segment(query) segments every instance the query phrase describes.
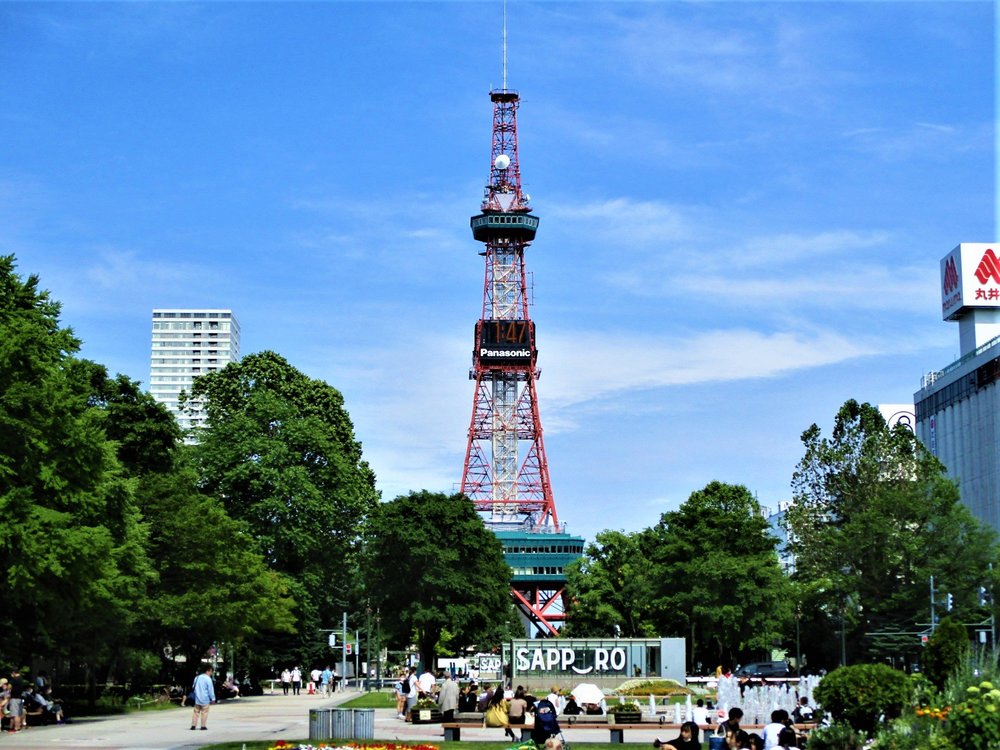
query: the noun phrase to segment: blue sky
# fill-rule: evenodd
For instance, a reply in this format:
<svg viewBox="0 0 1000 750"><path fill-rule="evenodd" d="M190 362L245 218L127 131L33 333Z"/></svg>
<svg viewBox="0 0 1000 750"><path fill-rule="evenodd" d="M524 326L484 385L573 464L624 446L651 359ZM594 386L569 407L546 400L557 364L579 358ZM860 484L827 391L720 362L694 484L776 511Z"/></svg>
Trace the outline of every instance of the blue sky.
<svg viewBox="0 0 1000 750"><path fill-rule="evenodd" d="M713 479L746 484L766 506L787 498L803 430L815 421L827 430L842 401L909 402L923 375L958 356L958 326L940 321L938 260L958 243L996 240L994 4L987 2L789 2L509 3L509 86L521 92L519 129L522 176L542 225L529 253L542 372L540 405L558 513L571 532L590 537L604 528L639 530ZM310 4L0 3L0 251L16 253L21 274L38 273L84 344L83 355L148 382L152 307L232 307L241 321L244 353L272 349L341 390L385 499L421 487L452 492L460 477L472 402L471 338L482 303L483 263L468 227L488 178L491 112L488 90L501 84L500 2Z"/></svg>

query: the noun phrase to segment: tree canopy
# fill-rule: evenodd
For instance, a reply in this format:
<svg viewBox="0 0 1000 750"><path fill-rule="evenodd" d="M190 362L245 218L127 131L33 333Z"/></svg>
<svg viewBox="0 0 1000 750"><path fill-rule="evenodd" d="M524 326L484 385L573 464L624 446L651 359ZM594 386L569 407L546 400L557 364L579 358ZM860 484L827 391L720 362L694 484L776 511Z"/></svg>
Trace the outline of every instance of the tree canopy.
<svg viewBox="0 0 1000 750"><path fill-rule="evenodd" d="M80 341L59 322L60 305L41 289L36 275L23 280L15 273L13 256L0 257L0 528L0 618L7 636L0 645L4 656L19 663L40 650L88 659L106 658L135 618L135 606L152 576L144 550L144 531L112 444L105 439L99 412L91 403L94 366L75 357Z"/></svg>
<svg viewBox="0 0 1000 750"><path fill-rule="evenodd" d="M651 594L656 576L650 565L647 550L650 534L605 530L597 534L593 543L587 545L583 556L567 568L567 589L571 601L564 633L570 637L614 637L617 633L624 637L647 637L657 634L653 619Z"/></svg>
<svg viewBox="0 0 1000 750"><path fill-rule="evenodd" d="M806 450L793 478L794 503L785 517L804 608L812 610L810 620L825 627L810 629L810 638L832 640L830 636L843 625L849 661L877 654L877 634L916 630L929 619L929 582L932 574L940 591L954 592L957 613L969 613L977 607L978 586L988 579L988 565L995 555L993 531L976 520L960 501L956 484L945 476L945 468L903 424L890 429L875 407L849 400L838 411L830 439L814 424L801 436Z"/></svg>
<svg viewBox="0 0 1000 750"><path fill-rule="evenodd" d="M677 511L665 513L651 532L649 559L655 567L654 603L659 631L664 635L688 636L691 663L735 665L741 659L768 653L780 639L793 610L788 589L776 552L777 541L752 494L745 486L711 482L704 489L694 492Z"/></svg>
<svg viewBox="0 0 1000 750"><path fill-rule="evenodd" d="M495 535L486 528L470 499L460 494L450 495L421 491L402 496L382 505L373 517L368 534L365 571L370 600L381 609L384 632L398 644L417 643L423 663L433 667L436 648L446 631L459 647L476 644L482 647L496 645L517 619L510 597L511 570L504 560L502 545Z"/></svg>
<svg viewBox="0 0 1000 750"><path fill-rule="evenodd" d="M278 648L278 659L319 658L327 645L319 631L340 620L340 613L359 604L358 555L365 523L379 503L373 473L363 458L340 392L324 382L307 377L274 352L254 353L196 380L191 398L203 402L208 426L197 433L198 443L192 450L203 491L221 500L229 516L245 523L270 568L287 576L297 607L296 636Z"/></svg>

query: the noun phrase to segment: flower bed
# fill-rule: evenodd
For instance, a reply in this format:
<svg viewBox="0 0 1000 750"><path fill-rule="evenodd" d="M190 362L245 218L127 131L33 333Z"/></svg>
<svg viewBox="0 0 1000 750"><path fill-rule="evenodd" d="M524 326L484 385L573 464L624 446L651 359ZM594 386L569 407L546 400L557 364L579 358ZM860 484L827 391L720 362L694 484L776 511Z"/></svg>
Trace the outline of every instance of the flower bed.
<svg viewBox="0 0 1000 750"><path fill-rule="evenodd" d="M351 744L328 744L324 743L316 745L308 744L291 744L279 739L269 750L440 750L437 746L426 744L419 744L415 745L396 743L373 743Z"/></svg>

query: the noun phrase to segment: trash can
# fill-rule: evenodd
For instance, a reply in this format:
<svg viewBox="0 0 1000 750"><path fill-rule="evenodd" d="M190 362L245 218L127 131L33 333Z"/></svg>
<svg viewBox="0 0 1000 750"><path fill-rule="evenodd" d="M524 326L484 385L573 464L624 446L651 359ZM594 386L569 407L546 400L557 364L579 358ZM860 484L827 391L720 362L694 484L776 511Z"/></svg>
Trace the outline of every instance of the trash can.
<svg viewBox="0 0 1000 750"><path fill-rule="evenodd" d="M328 709L331 713L332 733L330 738L339 739L352 738L354 729L353 714L353 709L345 709L334 708Z"/></svg>
<svg viewBox="0 0 1000 750"><path fill-rule="evenodd" d="M369 709L354 709L353 728L353 733L352 737L356 739L374 739L374 723L375 709L367 708Z"/></svg>
<svg viewBox="0 0 1000 750"><path fill-rule="evenodd" d="M333 738L332 729L332 709L320 708L320 709L309 709L309 740L324 740Z"/></svg>

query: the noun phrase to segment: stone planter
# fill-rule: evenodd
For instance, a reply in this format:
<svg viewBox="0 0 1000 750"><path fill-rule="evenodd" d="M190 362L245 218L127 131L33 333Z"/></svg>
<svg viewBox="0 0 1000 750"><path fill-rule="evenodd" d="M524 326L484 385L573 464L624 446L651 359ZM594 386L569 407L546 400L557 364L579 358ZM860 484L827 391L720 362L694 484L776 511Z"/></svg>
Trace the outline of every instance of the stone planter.
<svg viewBox="0 0 1000 750"><path fill-rule="evenodd" d="M619 724L635 724L641 722L641 712L609 712L608 715L608 725Z"/></svg>
<svg viewBox="0 0 1000 750"><path fill-rule="evenodd" d="M442 719L442 712L438 709L421 709L415 708L410 711L411 722L415 724L441 723Z"/></svg>

